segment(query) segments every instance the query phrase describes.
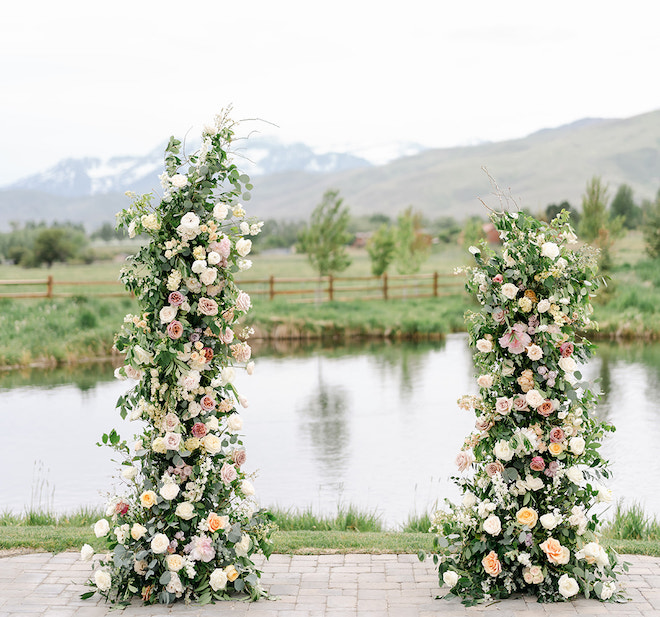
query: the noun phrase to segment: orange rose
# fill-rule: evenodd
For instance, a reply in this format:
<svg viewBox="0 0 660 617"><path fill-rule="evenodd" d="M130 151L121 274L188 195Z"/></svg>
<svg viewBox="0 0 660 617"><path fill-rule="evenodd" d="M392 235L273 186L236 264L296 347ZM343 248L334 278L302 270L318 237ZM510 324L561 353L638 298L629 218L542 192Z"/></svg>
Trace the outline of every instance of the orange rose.
<svg viewBox="0 0 660 617"><path fill-rule="evenodd" d="M518 511L516 515L517 522L521 525L531 528L535 526L538 520L538 516L537 512L533 509L528 507L524 507Z"/></svg>
<svg viewBox="0 0 660 617"><path fill-rule="evenodd" d="M227 581L231 582L235 581L238 577L238 572L234 566L233 565L229 565L224 569L227 576Z"/></svg>
<svg viewBox="0 0 660 617"><path fill-rule="evenodd" d="M567 547L563 547L558 540L550 537L543 543L538 546L545 552L549 562L559 566L568 563L570 556L570 551Z"/></svg>
<svg viewBox="0 0 660 617"><path fill-rule="evenodd" d="M557 442L553 442L548 445L548 450L553 456L557 456L563 452L563 447L562 443Z"/></svg>
<svg viewBox="0 0 660 617"><path fill-rule="evenodd" d="M498 576L501 573L502 569L501 563L496 552L492 551L482 559L482 564L486 573L494 577Z"/></svg>
<svg viewBox="0 0 660 617"><path fill-rule="evenodd" d="M210 533L214 533L223 527L221 518L215 513L211 512L208 516L207 521Z"/></svg>

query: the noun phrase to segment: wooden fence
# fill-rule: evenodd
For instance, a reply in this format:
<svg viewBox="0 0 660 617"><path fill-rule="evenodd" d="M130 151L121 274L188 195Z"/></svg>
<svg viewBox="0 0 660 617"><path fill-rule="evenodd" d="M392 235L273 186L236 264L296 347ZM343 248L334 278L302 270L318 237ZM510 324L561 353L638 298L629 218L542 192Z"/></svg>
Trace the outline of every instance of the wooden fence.
<svg viewBox="0 0 660 617"><path fill-rule="evenodd" d="M430 273L407 275L390 275L386 273L381 276L339 277L334 276L297 278L271 276L265 279L241 279L237 284L252 296L261 296L271 300L281 297L289 298L293 302L311 302L416 298L448 296L462 293L464 282L463 278L452 274L435 272ZM55 281L51 275L45 279L0 280L0 298L52 298L85 295L100 297L129 296L126 290L104 291L108 286L121 287L120 281ZM4 286L15 287L16 291L3 292ZM38 291L27 291L26 288L46 287ZM55 291L56 287L64 291Z"/></svg>

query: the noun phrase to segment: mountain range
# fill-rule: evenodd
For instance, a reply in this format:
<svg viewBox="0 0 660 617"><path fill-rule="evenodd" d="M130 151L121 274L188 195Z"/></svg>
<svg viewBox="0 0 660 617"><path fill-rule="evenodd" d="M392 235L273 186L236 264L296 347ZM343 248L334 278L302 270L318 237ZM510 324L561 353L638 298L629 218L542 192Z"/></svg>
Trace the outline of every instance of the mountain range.
<svg viewBox="0 0 660 617"><path fill-rule="evenodd" d="M253 177L252 200L245 206L250 213L265 219L306 219L327 188L339 189L352 213L358 215L380 212L392 216L410 205L431 217L452 216L460 220L472 214L484 214L480 198L496 207L497 199L489 195L491 188L485 167L502 189L510 189L518 205L539 213L547 204L567 200L576 207L588 179L597 174L610 186L611 195L622 182L631 185L637 199L654 197L660 185L660 114L659 110L627 119L584 119L561 127L542 130L520 139L451 148L425 149L409 143L389 156L394 159L384 164L376 164L357 154L339 152L318 154L305 144L283 144L272 138L253 138L237 144L237 165ZM91 230L106 221L113 222L115 212L128 204L124 191L146 192L159 188L163 146L143 156L131 157L68 159L42 173L34 174L0 190L0 219L6 228L9 222L33 220L82 222Z"/></svg>

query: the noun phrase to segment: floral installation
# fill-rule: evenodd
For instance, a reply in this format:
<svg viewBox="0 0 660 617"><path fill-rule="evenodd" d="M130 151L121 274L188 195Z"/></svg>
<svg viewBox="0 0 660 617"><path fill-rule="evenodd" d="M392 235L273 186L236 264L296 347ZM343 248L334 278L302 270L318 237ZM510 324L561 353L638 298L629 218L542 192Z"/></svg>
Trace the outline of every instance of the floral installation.
<svg viewBox="0 0 660 617"><path fill-rule="evenodd" d="M612 501L611 493L601 482L609 477L608 462L598 454L603 436L615 428L594 417L597 398L580 374L579 365L591 356L594 346L579 334L593 326L591 300L597 288L597 252L587 246L579 246L564 211L548 224L518 212L494 212L491 217L504 246L498 255L485 244L469 248L478 265L468 269L467 290L478 300L480 311L466 313L470 343L473 348L479 394L459 398L459 407L476 412L476 430L468 436L455 462L461 475L454 477L463 494L461 504L447 503L447 509L436 512L431 530L436 533L433 556L441 579L466 605L507 597L516 592L536 595L540 602L563 601L579 593L602 600L618 600L622 597L616 583L618 560L616 553L599 544L598 517L593 508L597 503Z"/></svg>
<svg viewBox="0 0 660 617"><path fill-rule="evenodd" d="M123 457L121 474L125 493L111 497L105 517L93 526L97 537L106 537L109 553L95 563L87 598L97 592L113 603L126 604L136 595L146 603L171 603L178 599L208 603L240 592L255 600L264 595L252 554L259 552L270 555L271 516L257 507L251 478L242 470L247 457L239 433L243 423L236 406L248 407L233 385L237 367L253 372L250 347L246 341L250 331L235 332L238 320L252 307L249 296L234 283L234 273L249 268L250 236L259 233L262 223L248 219L240 200L249 200L250 178L240 173L228 156L235 126L225 111L203 130L201 149L188 157L181 153L181 142L171 137L165 152L166 171L160 176L164 193L157 207L151 205L152 195L135 196L132 205L118 214L118 227L127 229L130 236L146 234L150 241L130 258L120 277L125 285L138 298L140 313L126 316L114 346L125 355L125 365L116 371L117 378L139 380L117 403L121 416L144 424L131 446L113 430L101 439ZM86 544L81 551L82 559L91 559L94 551Z"/></svg>

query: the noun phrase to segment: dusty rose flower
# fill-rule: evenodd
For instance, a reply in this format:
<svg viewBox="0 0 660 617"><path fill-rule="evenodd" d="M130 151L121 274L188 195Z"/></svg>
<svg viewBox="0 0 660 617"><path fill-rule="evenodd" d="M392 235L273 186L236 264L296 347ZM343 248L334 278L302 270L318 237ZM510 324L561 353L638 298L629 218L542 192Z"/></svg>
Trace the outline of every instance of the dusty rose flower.
<svg viewBox="0 0 660 617"><path fill-rule="evenodd" d="M214 353L212 348L208 347L204 347L201 352L204 357L206 363L210 363L214 356Z"/></svg>
<svg viewBox="0 0 660 617"><path fill-rule="evenodd" d="M246 343L245 342L241 343L235 344L230 347L233 357L239 362L246 362L250 359L251 355L251 347Z"/></svg>
<svg viewBox="0 0 660 617"><path fill-rule="evenodd" d="M166 432L164 439L165 448L168 450L178 450L181 440L181 434L172 432Z"/></svg>
<svg viewBox="0 0 660 617"><path fill-rule="evenodd" d="M247 458L246 450L242 448L238 449L232 450L232 459L236 465L240 466L239 467L245 463Z"/></svg>
<svg viewBox="0 0 660 617"><path fill-rule="evenodd" d="M495 462L490 462L485 465L485 470L488 476L491 477L495 476L497 473L501 473L505 470L503 464L499 461L493 461Z"/></svg>
<svg viewBox="0 0 660 617"><path fill-rule="evenodd" d="M191 432L193 436L199 439L203 438L207 433L207 429L205 423L198 422L193 425Z"/></svg>
<svg viewBox="0 0 660 617"><path fill-rule="evenodd" d="M198 312L204 315L213 316L218 314L218 305L216 301L212 299L203 297L199 299L198 306Z"/></svg>
<svg viewBox="0 0 660 617"><path fill-rule="evenodd" d="M513 409L517 411L530 411L526 400L524 396L517 396L513 401Z"/></svg>
<svg viewBox="0 0 660 617"><path fill-rule="evenodd" d="M556 461L552 461L548 463L547 467L544 472L545 475L549 477L554 477L557 473L559 469L559 463Z"/></svg>
<svg viewBox="0 0 660 617"><path fill-rule="evenodd" d="M501 283L503 282L503 278L502 274L496 274L492 279L493 282L497 283Z"/></svg>
<svg viewBox="0 0 660 617"><path fill-rule="evenodd" d="M455 460L455 463L461 473L466 470L475 460L474 456L471 450L459 452Z"/></svg>
<svg viewBox="0 0 660 617"><path fill-rule="evenodd" d="M232 343L234 339L234 333L232 329L230 328L226 328L219 336L220 340L225 344L228 345Z"/></svg>
<svg viewBox="0 0 660 617"><path fill-rule="evenodd" d="M561 428L557 427L555 427L550 431L550 435L549 437L551 442L561 442L564 440L565 436L564 432Z"/></svg>
<svg viewBox="0 0 660 617"><path fill-rule="evenodd" d="M496 399L495 411L501 415L507 415L511 410L513 403L513 399L510 397L500 397Z"/></svg>
<svg viewBox="0 0 660 617"><path fill-rule="evenodd" d="M510 328L497 340L502 348L507 349L514 354L520 354L524 352L527 346L529 346L531 342L531 338L527 333L527 324L517 323L512 327Z"/></svg>
<svg viewBox="0 0 660 617"><path fill-rule="evenodd" d="M504 309L500 307L496 307L492 313L492 317L495 322L499 324L505 323L507 314L508 314L508 309Z"/></svg>
<svg viewBox="0 0 660 617"><path fill-rule="evenodd" d="M237 473L235 468L232 464L224 463L221 469L220 473L221 479L223 483L228 484L235 480L237 477Z"/></svg>
<svg viewBox="0 0 660 617"><path fill-rule="evenodd" d="M568 341L566 341L560 345L560 353L562 357L568 357L572 355L574 351L574 346L572 342Z"/></svg>
<svg viewBox="0 0 660 617"><path fill-rule="evenodd" d="M241 290L238 295L236 301L236 308L243 312L247 312L251 307L251 300L249 295Z"/></svg>
<svg viewBox="0 0 660 617"><path fill-rule="evenodd" d="M185 297L178 291L174 291L169 294L168 299L168 303L173 306L180 306L185 301Z"/></svg>
<svg viewBox="0 0 660 617"><path fill-rule="evenodd" d="M168 324L167 329L167 333L170 338L174 340L178 339L182 336L183 332L183 325L178 320L174 320Z"/></svg>
<svg viewBox="0 0 660 617"><path fill-rule="evenodd" d="M164 416L163 422L163 430L172 432L180 423L179 419L174 413L169 413Z"/></svg>
<svg viewBox="0 0 660 617"><path fill-rule="evenodd" d="M475 428L480 431L485 432L489 430L493 425L493 423L482 417L481 418L477 418L475 422Z"/></svg>
<svg viewBox="0 0 660 617"><path fill-rule="evenodd" d="M545 417L551 415L554 409L554 405L550 399L545 399L536 409L539 414Z"/></svg>
<svg viewBox="0 0 660 617"><path fill-rule="evenodd" d="M204 411L209 411L213 410L216 406L216 402L213 397L207 394L203 396L200 400L200 405Z"/></svg>
<svg viewBox="0 0 660 617"><path fill-rule="evenodd" d="M545 462L543 458L539 456L536 456L531 459L530 466L530 468L534 471L543 471L545 468Z"/></svg>

